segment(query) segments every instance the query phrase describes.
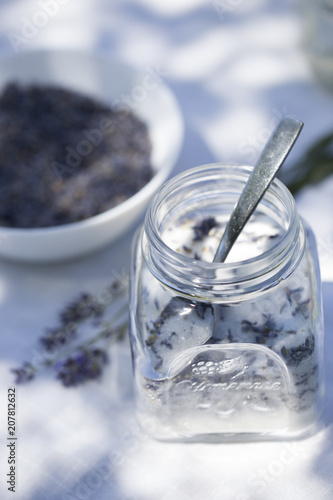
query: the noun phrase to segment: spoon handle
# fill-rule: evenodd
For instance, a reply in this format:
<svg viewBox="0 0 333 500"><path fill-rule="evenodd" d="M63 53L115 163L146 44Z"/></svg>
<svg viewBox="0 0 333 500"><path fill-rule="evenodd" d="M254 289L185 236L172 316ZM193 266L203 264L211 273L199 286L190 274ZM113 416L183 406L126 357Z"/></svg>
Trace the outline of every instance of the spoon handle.
<svg viewBox="0 0 333 500"><path fill-rule="evenodd" d="M284 116L272 134L258 160L245 186L233 211L226 227L218 248L214 257L214 262L224 262L227 256L240 233L265 193L276 174L283 163L294 144L303 126L302 122L295 118L290 116Z"/></svg>

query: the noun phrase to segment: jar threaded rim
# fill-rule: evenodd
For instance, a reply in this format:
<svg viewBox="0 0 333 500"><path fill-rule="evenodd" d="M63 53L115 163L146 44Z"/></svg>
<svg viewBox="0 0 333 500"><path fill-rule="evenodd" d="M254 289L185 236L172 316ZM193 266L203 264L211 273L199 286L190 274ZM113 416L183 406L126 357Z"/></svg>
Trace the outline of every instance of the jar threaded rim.
<svg viewBox="0 0 333 500"><path fill-rule="evenodd" d="M218 195L219 181L224 185L227 183L230 188L241 190L252 170L250 166L234 164L215 163L196 167L176 176L169 180L155 196L149 205L146 215L142 240L143 257L150 272L161 282L179 294L205 300L225 300L230 301L243 300L249 296L271 288L289 276L297 266L303 254L305 243L304 229L300 220L293 197L284 184L275 178L258 207L263 203L270 204L271 208L279 211L279 216L284 218L285 231L281 238L269 250L249 259L230 263L207 262L190 258L177 252L166 245L161 234L164 221L172 207L177 210L175 201L181 199L181 203L186 204L186 196L190 199L191 193L200 193L201 186L211 187ZM206 202L201 194L201 203Z"/></svg>

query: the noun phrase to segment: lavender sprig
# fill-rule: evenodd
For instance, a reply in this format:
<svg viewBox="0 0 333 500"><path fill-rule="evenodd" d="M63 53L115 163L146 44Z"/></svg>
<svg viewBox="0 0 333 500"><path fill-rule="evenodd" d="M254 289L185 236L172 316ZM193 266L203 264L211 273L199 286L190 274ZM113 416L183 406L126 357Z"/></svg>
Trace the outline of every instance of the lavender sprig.
<svg viewBox="0 0 333 500"><path fill-rule="evenodd" d="M56 377L66 387L79 385L89 380L95 380L101 376L104 368L108 363L110 358L108 352L109 346L124 336L128 326L128 276L123 279L116 278L105 291L109 300L102 302L91 294L83 293L59 313L60 326L46 329L46 333L40 339L40 344L45 353L38 365L27 361L19 368L15 368L11 370L16 376L15 383L24 384L33 380L41 369L53 367ZM72 344L79 336L79 326L94 320L93 324L89 324L89 336L78 344ZM103 316L111 308L109 321L103 321Z"/></svg>

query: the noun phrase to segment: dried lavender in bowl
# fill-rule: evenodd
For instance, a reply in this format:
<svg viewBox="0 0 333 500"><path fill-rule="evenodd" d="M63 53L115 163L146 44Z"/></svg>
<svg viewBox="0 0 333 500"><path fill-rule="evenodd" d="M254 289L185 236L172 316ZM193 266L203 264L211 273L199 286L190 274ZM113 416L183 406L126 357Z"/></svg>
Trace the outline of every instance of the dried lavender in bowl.
<svg viewBox="0 0 333 500"><path fill-rule="evenodd" d="M131 112L115 110L92 99L72 91L52 86L31 85L22 87L14 82L7 85L0 97L0 198L0 226L21 228L46 227L80 221L116 206L140 190L153 176L150 160L151 146L146 125Z"/></svg>

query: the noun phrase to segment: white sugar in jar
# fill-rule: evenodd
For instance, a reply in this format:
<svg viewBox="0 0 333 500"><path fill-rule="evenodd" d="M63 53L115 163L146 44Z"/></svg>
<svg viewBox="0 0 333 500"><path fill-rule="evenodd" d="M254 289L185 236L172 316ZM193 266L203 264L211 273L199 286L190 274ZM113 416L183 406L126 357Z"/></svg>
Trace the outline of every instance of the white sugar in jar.
<svg viewBox="0 0 333 500"><path fill-rule="evenodd" d="M322 407L323 391L323 332L321 286L316 246L313 233L299 216L292 195L280 181L274 181L234 245L225 263L212 263L213 258L227 221L251 172L251 167L237 165L213 164L192 169L170 180L153 199L147 212L144 226L137 232L134 242L131 287L131 334L137 414L143 427L156 439L188 441L213 441L291 438L303 436L315 430Z"/></svg>

